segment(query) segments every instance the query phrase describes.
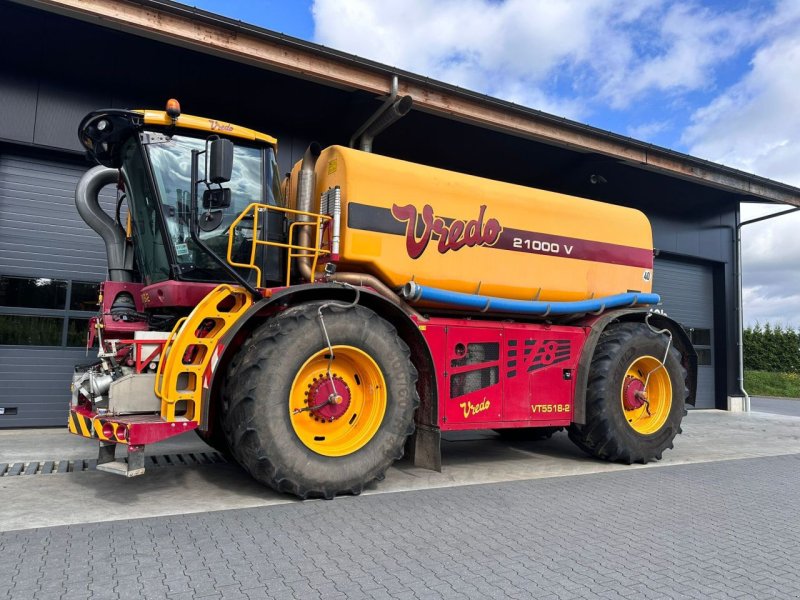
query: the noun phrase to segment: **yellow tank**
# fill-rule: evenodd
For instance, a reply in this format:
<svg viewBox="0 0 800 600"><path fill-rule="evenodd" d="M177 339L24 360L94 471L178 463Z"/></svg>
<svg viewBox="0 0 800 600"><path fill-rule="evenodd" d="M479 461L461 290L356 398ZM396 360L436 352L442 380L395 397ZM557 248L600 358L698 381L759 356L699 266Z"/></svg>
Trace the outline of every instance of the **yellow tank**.
<svg viewBox="0 0 800 600"><path fill-rule="evenodd" d="M524 300L572 301L633 291L651 292L653 260L652 234L649 220L638 210L443 170L334 145L322 151L316 166L315 211L319 211L320 194L338 185L341 189L342 209L339 270L371 273L396 290L410 281L452 291ZM291 207L295 197L299 163L294 170L289 191Z"/></svg>

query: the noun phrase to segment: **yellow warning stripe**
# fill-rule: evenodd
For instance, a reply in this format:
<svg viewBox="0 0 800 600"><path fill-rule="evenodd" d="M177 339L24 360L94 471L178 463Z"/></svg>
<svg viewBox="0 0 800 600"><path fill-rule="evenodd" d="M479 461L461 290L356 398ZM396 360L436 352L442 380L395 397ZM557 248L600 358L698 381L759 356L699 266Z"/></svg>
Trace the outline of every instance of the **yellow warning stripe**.
<svg viewBox="0 0 800 600"><path fill-rule="evenodd" d="M68 421L68 429L70 433L78 435L78 432L75 424L73 418L74 413L70 412L69 414Z"/></svg>
<svg viewBox="0 0 800 600"><path fill-rule="evenodd" d="M69 431L74 434L89 438L93 437L91 432L92 428L91 424L91 420L71 410L68 425Z"/></svg>

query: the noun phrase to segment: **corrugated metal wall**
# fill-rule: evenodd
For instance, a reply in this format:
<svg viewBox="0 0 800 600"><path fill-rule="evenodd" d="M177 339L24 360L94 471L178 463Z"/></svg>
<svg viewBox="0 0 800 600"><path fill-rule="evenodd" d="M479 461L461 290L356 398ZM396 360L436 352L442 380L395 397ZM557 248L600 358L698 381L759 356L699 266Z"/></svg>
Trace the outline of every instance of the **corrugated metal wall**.
<svg viewBox="0 0 800 600"><path fill-rule="evenodd" d="M102 280L105 276L106 262L105 248L100 237L90 230L78 214L74 202L74 194L77 181L89 166L37 158L6 154L0 156L0 267L5 274L76 279ZM100 196L106 210L113 211L114 203L113 190Z"/></svg>
<svg viewBox="0 0 800 600"><path fill-rule="evenodd" d="M663 259L656 259L654 270L654 291L662 296L663 307L669 315L684 326L696 347L699 356L698 377L698 391L696 401L696 408L715 408L714 359L713 345L714 335L714 316L713 273L710 266L702 264Z"/></svg>
<svg viewBox="0 0 800 600"><path fill-rule="evenodd" d="M101 240L79 217L74 204L74 191L78 180L88 167L68 159L44 158L29 155L0 153L0 276L64 280L68 282L98 282L106 278L105 250ZM0 427L43 426L63 426L70 393L69 387L73 365L87 360L84 348L67 347L66 335L57 334L52 346L0 345L0 406L5 414L0 415ZM25 299L15 307L0 306L0 314L7 321L42 318L60 318L65 333L69 318L84 319L92 313L69 309L69 291L73 286L68 283L66 299L61 307L35 308L25 306ZM101 196L101 203L107 212L113 211L115 202L114 190L107 188Z"/></svg>

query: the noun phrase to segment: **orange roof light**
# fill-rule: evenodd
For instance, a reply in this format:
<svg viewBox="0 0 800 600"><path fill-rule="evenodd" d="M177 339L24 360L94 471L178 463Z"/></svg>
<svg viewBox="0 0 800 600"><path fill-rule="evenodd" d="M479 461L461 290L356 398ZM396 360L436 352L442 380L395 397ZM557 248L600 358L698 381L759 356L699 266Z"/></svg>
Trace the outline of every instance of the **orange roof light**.
<svg viewBox="0 0 800 600"><path fill-rule="evenodd" d="M175 120L179 117L181 113L181 109L178 100L172 98L167 101L166 108L166 112L168 116Z"/></svg>

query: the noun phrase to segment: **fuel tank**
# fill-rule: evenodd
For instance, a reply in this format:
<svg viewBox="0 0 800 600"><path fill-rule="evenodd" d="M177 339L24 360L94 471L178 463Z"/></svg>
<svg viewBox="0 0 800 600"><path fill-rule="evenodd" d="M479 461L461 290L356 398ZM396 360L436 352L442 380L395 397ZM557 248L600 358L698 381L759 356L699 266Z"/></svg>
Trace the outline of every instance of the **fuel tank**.
<svg viewBox="0 0 800 600"><path fill-rule="evenodd" d="M323 149L316 164L316 190L312 211L319 211L319 195L331 188L340 187L342 206L339 270L371 273L396 290L410 281L452 291L523 300L572 301L633 291L651 292L653 259L652 228L646 216L638 210L444 170L338 146ZM288 197L295 199L299 163L293 170Z"/></svg>

